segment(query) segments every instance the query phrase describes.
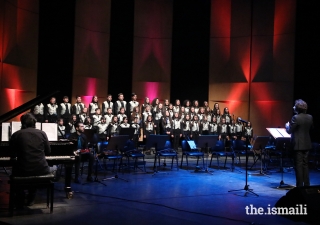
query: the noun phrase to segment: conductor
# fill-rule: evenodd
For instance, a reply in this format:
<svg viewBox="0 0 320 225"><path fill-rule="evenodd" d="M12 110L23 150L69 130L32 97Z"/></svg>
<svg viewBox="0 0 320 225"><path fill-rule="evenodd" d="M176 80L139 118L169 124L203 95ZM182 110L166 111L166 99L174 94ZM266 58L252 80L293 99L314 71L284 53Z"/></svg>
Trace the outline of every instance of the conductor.
<svg viewBox="0 0 320 225"><path fill-rule="evenodd" d="M308 167L308 157L309 151L312 147L311 139L309 133L313 125L313 116L306 114L307 108L307 103L300 99L295 101L295 105L293 108L296 115L292 116L291 122L287 122L285 126L287 133L291 134L291 143L294 153L294 157L296 177L296 187L306 186L310 186L310 183Z"/></svg>

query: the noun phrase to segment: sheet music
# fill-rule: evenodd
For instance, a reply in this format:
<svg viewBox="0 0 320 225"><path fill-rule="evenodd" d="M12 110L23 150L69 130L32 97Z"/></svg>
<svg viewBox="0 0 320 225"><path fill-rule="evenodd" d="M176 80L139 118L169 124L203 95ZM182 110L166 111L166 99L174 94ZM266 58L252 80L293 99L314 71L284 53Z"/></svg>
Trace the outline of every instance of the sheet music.
<svg viewBox="0 0 320 225"><path fill-rule="evenodd" d="M1 136L1 141L9 141L10 135L10 123L2 123L2 129L1 127L2 131Z"/></svg>
<svg viewBox="0 0 320 225"><path fill-rule="evenodd" d="M16 132L16 131L21 130L21 122L16 121L12 121L11 124L11 135Z"/></svg>
<svg viewBox="0 0 320 225"><path fill-rule="evenodd" d="M37 128L35 129L41 130L41 123L40 122L36 122L35 127Z"/></svg>
<svg viewBox="0 0 320 225"><path fill-rule="evenodd" d="M57 141L58 139L58 134L57 123L42 123L42 131L44 131L47 135L49 141Z"/></svg>
<svg viewBox="0 0 320 225"><path fill-rule="evenodd" d="M289 138L292 136L286 132L285 128L266 128L269 132L275 139L278 138L286 137Z"/></svg>
<svg viewBox="0 0 320 225"><path fill-rule="evenodd" d="M196 145L194 141L187 141L190 147L190 149L197 149Z"/></svg>
<svg viewBox="0 0 320 225"><path fill-rule="evenodd" d="M283 135L281 136L290 138L291 136L292 135L288 134L285 128L278 128L278 131Z"/></svg>

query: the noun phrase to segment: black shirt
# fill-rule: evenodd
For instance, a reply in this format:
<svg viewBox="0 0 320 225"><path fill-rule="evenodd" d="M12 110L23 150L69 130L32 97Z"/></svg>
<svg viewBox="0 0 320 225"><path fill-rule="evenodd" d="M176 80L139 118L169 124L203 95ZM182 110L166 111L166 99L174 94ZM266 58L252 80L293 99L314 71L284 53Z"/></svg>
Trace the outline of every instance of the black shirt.
<svg viewBox="0 0 320 225"><path fill-rule="evenodd" d="M76 133L72 133L69 137L69 141L70 139L74 144L74 146L75 150L80 149L87 149L88 147L88 143L86 135L82 133L79 136L77 132L74 132ZM81 148L78 148L78 138L80 138L81 144Z"/></svg>
<svg viewBox="0 0 320 225"><path fill-rule="evenodd" d="M16 132L11 136L10 143L10 147L12 154L13 158L17 157L17 162L13 169L14 175L23 176L31 176L44 175L50 173L50 170L47 162L45 156L46 155L50 154L51 151L48 139L46 133L40 130L33 128L25 128L27 129L22 129Z"/></svg>

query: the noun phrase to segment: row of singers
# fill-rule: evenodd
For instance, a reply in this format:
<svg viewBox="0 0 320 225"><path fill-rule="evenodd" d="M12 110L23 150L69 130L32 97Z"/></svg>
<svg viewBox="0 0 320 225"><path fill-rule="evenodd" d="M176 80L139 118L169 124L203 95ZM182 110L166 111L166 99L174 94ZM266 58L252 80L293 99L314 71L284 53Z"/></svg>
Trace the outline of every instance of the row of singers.
<svg viewBox="0 0 320 225"><path fill-rule="evenodd" d="M227 125L226 120L223 116L221 122L217 124L216 117L213 117L212 121L207 120L205 115L200 121L200 117L196 115L191 119L190 115L186 114L182 120L176 112L172 118L167 110L166 115L155 121L152 115L147 116L146 120L141 124L136 116L130 124L127 116L124 116L121 122L118 116L111 116L110 120L107 122L108 116L101 116L99 123L93 123L90 117L86 117L84 121L79 121L84 123L86 129L95 129L99 135L100 139L106 139L119 134L121 129L131 127L135 129L135 135L140 135L140 127L143 130L144 138L146 138L151 134L163 134L183 136L187 138L195 138L200 135L205 135L209 134L218 135L223 139L233 139L240 138L243 136L253 136L253 129L250 122L245 126L239 121L237 123L233 120ZM76 116L73 114L73 120L65 127L63 119L59 120L58 132L59 136L63 136L66 134L75 132L75 125L78 121Z"/></svg>
<svg viewBox="0 0 320 225"><path fill-rule="evenodd" d="M68 96L64 96L62 103L58 104L55 97L51 97L49 103L45 104L41 103L33 107L31 111L37 119L38 122L56 122L58 118L62 118L66 121L71 118L71 114L75 114L79 118L80 114L85 114L89 116L92 116L96 114L97 109L100 109L100 114L104 115L108 113L108 109L111 108L112 115L120 114L121 109L123 109L125 114L131 119L131 114L154 113L165 110L169 111L171 115L176 112L183 114L187 113L194 114L202 114L215 115L219 117L222 115L230 115L228 108L225 108L221 114L218 103L215 103L214 107L211 111L207 101L204 101L203 106L199 107L199 103L196 99L192 102L186 99L181 105L179 98L175 100L175 104L170 103L166 98L162 104L158 98L155 98L151 103L149 98L145 96L144 103L140 106L136 94L132 92L131 100L127 103L124 99L124 95L121 93L118 94L118 100L115 102L112 101L112 95L108 95L106 100L100 105L97 96L93 96L92 101L87 108L79 95L76 98L76 104L70 105ZM231 122L227 118L227 123Z"/></svg>

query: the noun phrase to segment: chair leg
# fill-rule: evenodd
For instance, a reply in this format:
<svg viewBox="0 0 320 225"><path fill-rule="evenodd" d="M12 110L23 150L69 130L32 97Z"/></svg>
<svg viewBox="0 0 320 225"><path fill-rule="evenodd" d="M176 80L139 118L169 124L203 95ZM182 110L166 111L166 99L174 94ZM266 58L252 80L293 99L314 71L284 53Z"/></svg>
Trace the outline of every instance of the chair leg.
<svg viewBox="0 0 320 225"><path fill-rule="evenodd" d="M173 165L174 157L172 157L171 167L171 171L173 169Z"/></svg>
<svg viewBox="0 0 320 225"><path fill-rule="evenodd" d="M130 167L130 157L128 156L124 156L126 157L127 165L129 173L130 173L131 168ZM134 160L134 168L135 166L135 160L133 157L132 160Z"/></svg>
<svg viewBox="0 0 320 225"><path fill-rule="evenodd" d="M227 159L228 156L226 155L225 157L224 168L226 167L226 163Z"/></svg>
<svg viewBox="0 0 320 225"><path fill-rule="evenodd" d="M241 164L241 158L239 153L238 155L238 162L240 166Z"/></svg>
<svg viewBox="0 0 320 225"><path fill-rule="evenodd" d="M14 199L15 191L15 186L12 181L10 184L10 188L9 203L9 216L11 216L12 218L13 214L14 207L14 203L15 197Z"/></svg>
<svg viewBox="0 0 320 225"><path fill-rule="evenodd" d="M220 170L219 157L217 154L217 159L218 169Z"/></svg>
<svg viewBox="0 0 320 225"><path fill-rule="evenodd" d="M186 157L187 169L188 171L188 155L186 155Z"/></svg>
<svg viewBox="0 0 320 225"><path fill-rule="evenodd" d="M180 168L182 168L182 166L184 154L182 154L181 165L180 163ZM186 155L186 157L187 157L187 156Z"/></svg>
<svg viewBox="0 0 320 225"><path fill-rule="evenodd" d="M198 166L199 158L199 156L197 156L197 162L196 166Z"/></svg>
<svg viewBox="0 0 320 225"><path fill-rule="evenodd" d="M50 213L53 213L53 208L54 194L54 183L52 182L50 186L51 186L51 194L50 198L51 196L50 209Z"/></svg>
<svg viewBox="0 0 320 225"><path fill-rule="evenodd" d="M203 166L204 169L205 167L205 163L204 156L202 156ZM211 163L210 164L211 166Z"/></svg>
<svg viewBox="0 0 320 225"><path fill-rule="evenodd" d="M134 166L134 171L137 171L138 165L138 158L136 156Z"/></svg>
<svg viewBox="0 0 320 225"><path fill-rule="evenodd" d="M144 159L145 159L143 155L143 160L144 172L146 172L146 163Z"/></svg>
<svg viewBox="0 0 320 225"><path fill-rule="evenodd" d="M155 153L154 164L153 170L156 170L156 165L157 157Z"/></svg>
<svg viewBox="0 0 320 225"><path fill-rule="evenodd" d="M177 170L179 170L178 161L178 155L174 156L176 157L176 160Z"/></svg>
<svg viewBox="0 0 320 225"><path fill-rule="evenodd" d="M211 167L212 163L213 155L212 153L210 162L209 167Z"/></svg>
<svg viewBox="0 0 320 225"><path fill-rule="evenodd" d="M117 159L120 161L118 165L118 171L119 173L122 166L122 170L123 173L123 169L122 165L123 167L123 161L121 157L120 159Z"/></svg>
<svg viewBox="0 0 320 225"><path fill-rule="evenodd" d="M51 211L50 204L49 206L50 202L51 190L51 184L47 189L47 208L50 208Z"/></svg>
<svg viewBox="0 0 320 225"><path fill-rule="evenodd" d="M231 170L233 173L234 170L234 166L235 168L234 163L235 155L236 154L232 153L232 163L231 167L232 166Z"/></svg>
<svg viewBox="0 0 320 225"><path fill-rule="evenodd" d="M254 162L251 166L250 169L250 171L259 159L259 156L254 156Z"/></svg>

